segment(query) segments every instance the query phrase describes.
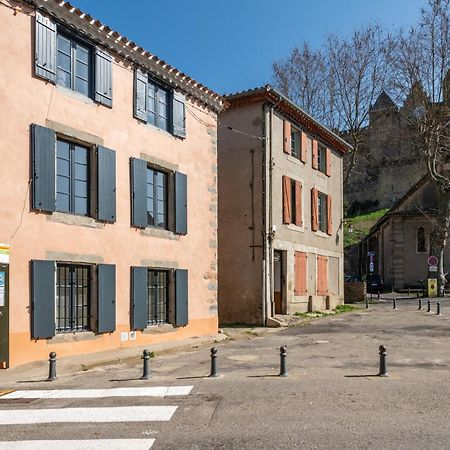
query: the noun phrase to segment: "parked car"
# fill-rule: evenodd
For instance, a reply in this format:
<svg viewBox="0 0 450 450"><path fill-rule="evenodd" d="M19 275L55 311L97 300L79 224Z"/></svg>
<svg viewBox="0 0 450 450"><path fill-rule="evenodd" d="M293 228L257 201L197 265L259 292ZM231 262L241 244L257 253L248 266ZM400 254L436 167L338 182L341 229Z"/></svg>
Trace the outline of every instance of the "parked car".
<svg viewBox="0 0 450 450"><path fill-rule="evenodd" d="M367 292L370 293L375 293L382 292L384 287L384 284L381 275L377 274L368 274L366 279L367 287Z"/></svg>

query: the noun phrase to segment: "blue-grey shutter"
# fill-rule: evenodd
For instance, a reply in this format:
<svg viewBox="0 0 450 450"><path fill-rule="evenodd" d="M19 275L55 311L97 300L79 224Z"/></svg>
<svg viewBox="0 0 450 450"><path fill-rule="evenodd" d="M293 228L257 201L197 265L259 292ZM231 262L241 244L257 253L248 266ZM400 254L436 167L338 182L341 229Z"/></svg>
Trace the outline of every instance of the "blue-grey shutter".
<svg viewBox="0 0 450 450"><path fill-rule="evenodd" d="M57 29L56 25L53 21L37 12L36 11L35 30L35 75L44 79L54 82L56 81L56 43Z"/></svg>
<svg viewBox="0 0 450 450"><path fill-rule="evenodd" d="M97 320L98 320L97 333L114 332L116 328L116 266L109 264L99 264L97 273L98 295L97 299L98 303Z"/></svg>
<svg viewBox="0 0 450 450"><path fill-rule="evenodd" d="M176 269L175 272L175 326L183 326L188 324L188 271L184 269Z"/></svg>
<svg viewBox="0 0 450 450"><path fill-rule="evenodd" d="M187 234L187 176L184 174L179 172L175 172L175 232L178 234Z"/></svg>
<svg viewBox="0 0 450 450"><path fill-rule="evenodd" d="M173 130L173 134L179 137L186 138L185 113L185 96L181 93L173 91L173 95L172 114Z"/></svg>
<svg viewBox="0 0 450 450"><path fill-rule="evenodd" d="M54 130L33 124L31 129L32 135L32 205L33 209L52 212L55 211L56 204L55 189L55 158L56 136Z"/></svg>
<svg viewBox="0 0 450 450"><path fill-rule="evenodd" d="M108 107L112 107L112 56L108 53L97 47L95 49L95 101Z"/></svg>
<svg viewBox="0 0 450 450"><path fill-rule="evenodd" d="M115 151L99 145L97 152L97 167L98 189L98 219L102 221L113 223L116 221L116 155Z"/></svg>
<svg viewBox="0 0 450 450"><path fill-rule="evenodd" d="M146 195L147 185L147 165L146 161L135 158L131 158L131 163L132 203L132 225L137 227L144 228L148 225L147 214L147 199Z"/></svg>
<svg viewBox="0 0 450 450"><path fill-rule="evenodd" d="M55 336L55 261L32 260L31 266L32 312L31 322L32 326L31 334L33 339L48 338Z"/></svg>
<svg viewBox="0 0 450 450"><path fill-rule="evenodd" d="M148 76L143 72L139 69L135 69L134 86L134 116L142 121L147 122L147 88Z"/></svg>
<svg viewBox="0 0 450 450"><path fill-rule="evenodd" d="M148 304L148 269L145 267L132 267L132 288L131 311L131 326L132 330L141 330L147 328Z"/></svg>

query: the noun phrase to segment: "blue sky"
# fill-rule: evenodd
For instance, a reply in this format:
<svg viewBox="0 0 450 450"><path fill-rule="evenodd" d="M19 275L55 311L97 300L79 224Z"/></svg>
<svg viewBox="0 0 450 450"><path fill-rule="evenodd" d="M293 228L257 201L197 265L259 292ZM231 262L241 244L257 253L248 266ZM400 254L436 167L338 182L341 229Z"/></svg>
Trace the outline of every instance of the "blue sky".
<svg viewBox="0 0 450 450"><path fill-rule="evenodd" d="M271 65L273 61L287 55L292 48L307 39L313 47L320 47L328 32L348 33L354 28L373 21L385 26L408 26L418 19L421 7L425 6L425 0L198 0L176 1L138 0L70 0L73 5L90 14L198 81L221 94L234 92L262 85L271 80Z"/></svg>

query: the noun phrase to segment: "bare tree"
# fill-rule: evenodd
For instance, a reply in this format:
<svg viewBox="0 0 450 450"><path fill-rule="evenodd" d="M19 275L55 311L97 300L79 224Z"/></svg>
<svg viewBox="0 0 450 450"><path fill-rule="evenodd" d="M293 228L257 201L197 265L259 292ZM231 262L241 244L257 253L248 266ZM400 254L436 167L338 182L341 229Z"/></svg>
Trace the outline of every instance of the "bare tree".
<svg viewBox="0 0 450 450"><path fill-rule="evenodd" d="M347 39L336 35L330 35L323 49L313 52L306 42L301 48L294 48L287 58L273 64L273 76L275 85L286 95L316 118L335 130L339 131L354 147L353 152L346 158L344 166L344 186L347 182L355 165L358 154L364 144L364 131L368 122L369 110L382 90L386 88L389 70L386 57L386 49L387 35L378 25L370 25L354 32Z"/></svg>
<svg viewBox="0 0 450 450"><path fill-rule="evenodd" d="M425 162L431 182L435 184L437 193L437 216L432 222L432 230L430 246L430 253L438 256L438 284L439 294L443 296L446 281L444 273L444 250L447 244L450 219L450 79L450 0L428 0L428 6L422 10L419 24L407 31L400 31L398 35L390 41L389 58L393 68L393 82L399 98L405 98L404 108L400 109L416 133L418 145Z"/></svg>

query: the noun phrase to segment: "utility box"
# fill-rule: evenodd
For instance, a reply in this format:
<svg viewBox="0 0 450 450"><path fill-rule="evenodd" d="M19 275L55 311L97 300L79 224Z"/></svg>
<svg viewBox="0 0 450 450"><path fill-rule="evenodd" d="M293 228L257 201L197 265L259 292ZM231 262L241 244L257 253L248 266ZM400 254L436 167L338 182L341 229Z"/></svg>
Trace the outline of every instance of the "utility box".
<svg viewBox="0 0 450 450"><path fill-rule="evenodd" d="M428 297L432 298L433 297L437 297L438 290L437 285L437 279L433 278L429 278L428 281Z"/></svg>

